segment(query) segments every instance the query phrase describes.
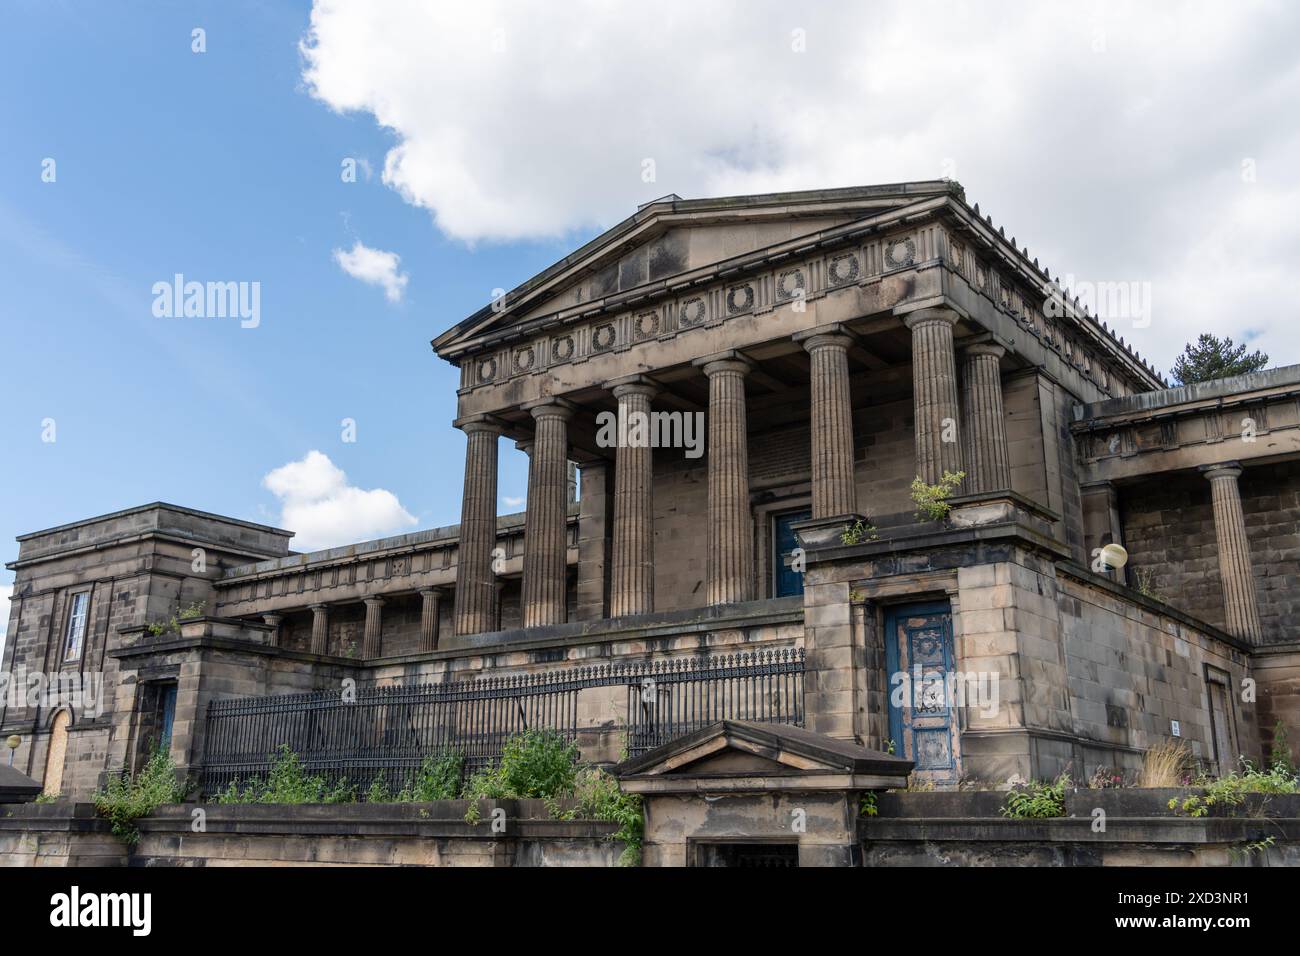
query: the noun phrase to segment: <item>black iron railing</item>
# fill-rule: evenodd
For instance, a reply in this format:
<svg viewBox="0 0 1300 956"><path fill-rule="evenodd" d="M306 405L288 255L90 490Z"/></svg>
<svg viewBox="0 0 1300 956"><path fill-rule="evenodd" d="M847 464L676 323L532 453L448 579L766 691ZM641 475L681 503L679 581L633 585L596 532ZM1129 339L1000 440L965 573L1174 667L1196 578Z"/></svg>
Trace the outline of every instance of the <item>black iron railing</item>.
<svg viewBox="0 0 1300 956"><path fill-rule="evenodd" d="M431 755L453 749L464 754L469 773L499 758L506 738L529 729L550 729L573 741L578 736L580 692L592 688L626 685L628 750L634 756L715 721L725 718L803 724L803 650L785 650L574 668L562 671L466 681L212 701L209 705L204 746L203 790L209 794L226 789L232 781L266 777L276 752L286 746L298 755L306 771L335 784L344 779L364 792L381 770L389 786L399 786Z"/></svg>
<svg viewBox="0 0 1300 956"><path fill-rule="evenodd" d="M628 755L635 756L724 718L803 725L803 697L804 651L800 649L654 662L644 665L645 673L628 686Z"/></svg>

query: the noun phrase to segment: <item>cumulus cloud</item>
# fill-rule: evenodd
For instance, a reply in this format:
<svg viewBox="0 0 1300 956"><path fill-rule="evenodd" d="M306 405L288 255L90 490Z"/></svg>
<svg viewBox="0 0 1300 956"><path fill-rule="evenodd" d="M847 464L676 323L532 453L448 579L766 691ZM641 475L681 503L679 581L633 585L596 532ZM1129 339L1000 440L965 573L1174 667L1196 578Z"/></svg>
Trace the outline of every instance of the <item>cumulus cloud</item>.
<svg viewBox="0 0 1300 956"><path fill-rule="evenodd" d="M1177 345L1204 330L1256 338L1277 359L1300 359L1300 272L1290 268L1300 250L1300 133L1282 118L1300 101L1300 71L1294 68L1293 39L1300 30L1300 7L1275 0L1214 5L1009 2L797 5L781 0L668 0L653 7L579 0L563 4L431 4L413 0L366 4L316 0L302 47L306 87L337 112L367 112L396 139L384 163L383 180L410 203L428 210L444 233L464 241L559 237L622 220L638 203L672 191L687 197L952 177L1055 274L1070 273L1087 282L1151 282L1152 324L1119 331L1167 365Z"/></svg>
<svg viewBox="0 0 1300 956"><path fill-rule="evenodd" d="M399 271L400 257L395 253L368 247L358 240L350 250L335 249L332 256L345 273L365 283L382 287L388 300L395 303L401 301L409 276Z"/></svg>
<svg viewBox="0 0 1300 956"><path fill-rule="evenodd" d="M526 503L526 496L502 496L502 503L509 508L522 508Z"/></svg>
<svg viewBox="0 0 1300 956"><path fill-rule="evenodd" d="M393 493L384 489L363 490L349 484L345 473L323 453L313 450L300 460L291 462L269 472L261 483L281 501L280 525L295 532L293 547L298 550L316 550L330 548L406 531L417 523L417 519L406 511Z"/></svg>

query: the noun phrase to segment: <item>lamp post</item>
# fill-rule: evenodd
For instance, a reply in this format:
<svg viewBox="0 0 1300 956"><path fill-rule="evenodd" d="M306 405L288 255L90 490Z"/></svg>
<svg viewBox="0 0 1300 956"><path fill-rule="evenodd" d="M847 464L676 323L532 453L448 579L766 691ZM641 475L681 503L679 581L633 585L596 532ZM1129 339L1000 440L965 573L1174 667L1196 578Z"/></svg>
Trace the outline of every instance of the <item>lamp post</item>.
<svg viewBox="0 0 1300 956"><path fill-rule="evenodd" d="M9 751L9 757L8 764L11 768L13 764L14 753L21 743L23 739L18 735L14 734L6 737L5 744Z"/></svg>

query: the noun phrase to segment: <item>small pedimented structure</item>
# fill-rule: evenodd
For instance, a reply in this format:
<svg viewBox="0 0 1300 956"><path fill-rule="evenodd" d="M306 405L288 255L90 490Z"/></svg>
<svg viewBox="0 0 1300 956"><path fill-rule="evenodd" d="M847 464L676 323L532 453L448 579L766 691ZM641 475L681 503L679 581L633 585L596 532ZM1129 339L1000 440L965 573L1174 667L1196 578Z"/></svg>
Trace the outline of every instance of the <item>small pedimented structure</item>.
<svg viewBox="0 0 1300 956"><path fill-rule="evenodd" d="M780 866L857 865L861 859L856 827L863 792L905 787L913 762L790 725L724 720L619 764L614 770L624 791L641 795L645 802L645 864L689 866Z"/></svg>
<svg viewBox="0 0 1300 956"><path fill-rule="evenodd" d="M24 803L34 801L41 792L41 784L35 780L10 766L0 765L0 803Z"/></svg>

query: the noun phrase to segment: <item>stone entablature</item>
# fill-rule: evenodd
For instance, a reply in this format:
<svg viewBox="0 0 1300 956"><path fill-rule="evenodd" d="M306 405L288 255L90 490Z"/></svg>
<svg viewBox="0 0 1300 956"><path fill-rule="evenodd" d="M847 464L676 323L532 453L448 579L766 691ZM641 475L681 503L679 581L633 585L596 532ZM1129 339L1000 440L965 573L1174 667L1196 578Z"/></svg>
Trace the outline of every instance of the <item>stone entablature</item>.
<svg viewBox="0 0 1300 956"><path fill-rule="evenodd" d="M451 589L455 582L459 526L450 526L323 551L303 554L232 568L213 585L216 590L216 614L235 617L304 608L317 603L353 602L386 594L412 592L431 587ZM524 533L523 515L506 515L498 519L497 544L504 552L501 577L518 576L522 569ZM567 517L567 564L577 564L578 527L577 512L572 507Z"/></svg>
<svg viewBox="0 0 1300 956"><path fill-rule="evenodd" d="M1072 427L1086 482L1135 478L1166 471L1257 459L1273 459L1300 453L1300 365L1076 407Z"/></svg>
<svg viewBox="0 0 1300 956"><path fill-rule="evenodd" d="M647 371L664 365L663 346L678 336L754 318L794 304L810 312L808 326L852 319L906 305L927 305L923 298L945 292L905 282L818 312L813 306L818 300L880 284L890 276L940 264L966 285L1094 385L1100 395L1123 396L1165 383L1107 328L1065 299L1047 274L957 198L942 195L691 270L608 297L568 306L538 317L511 322L516 299L521 313L530 307L528 293L505 296L500 317L484 335L449 333L434 342L441 356L461 366L461 414L479 414L513 406L526 394L541 396L543 390L519 387L518 380L536 376L555 379L558 368L577 366L601 356L620 355L628 367ZM595 375L569 371L559 379L568 389L600 384L613 376L601 362ZM718 350L701 335L697 355ZM769 338L783 332L773 326Z"/></svg>

